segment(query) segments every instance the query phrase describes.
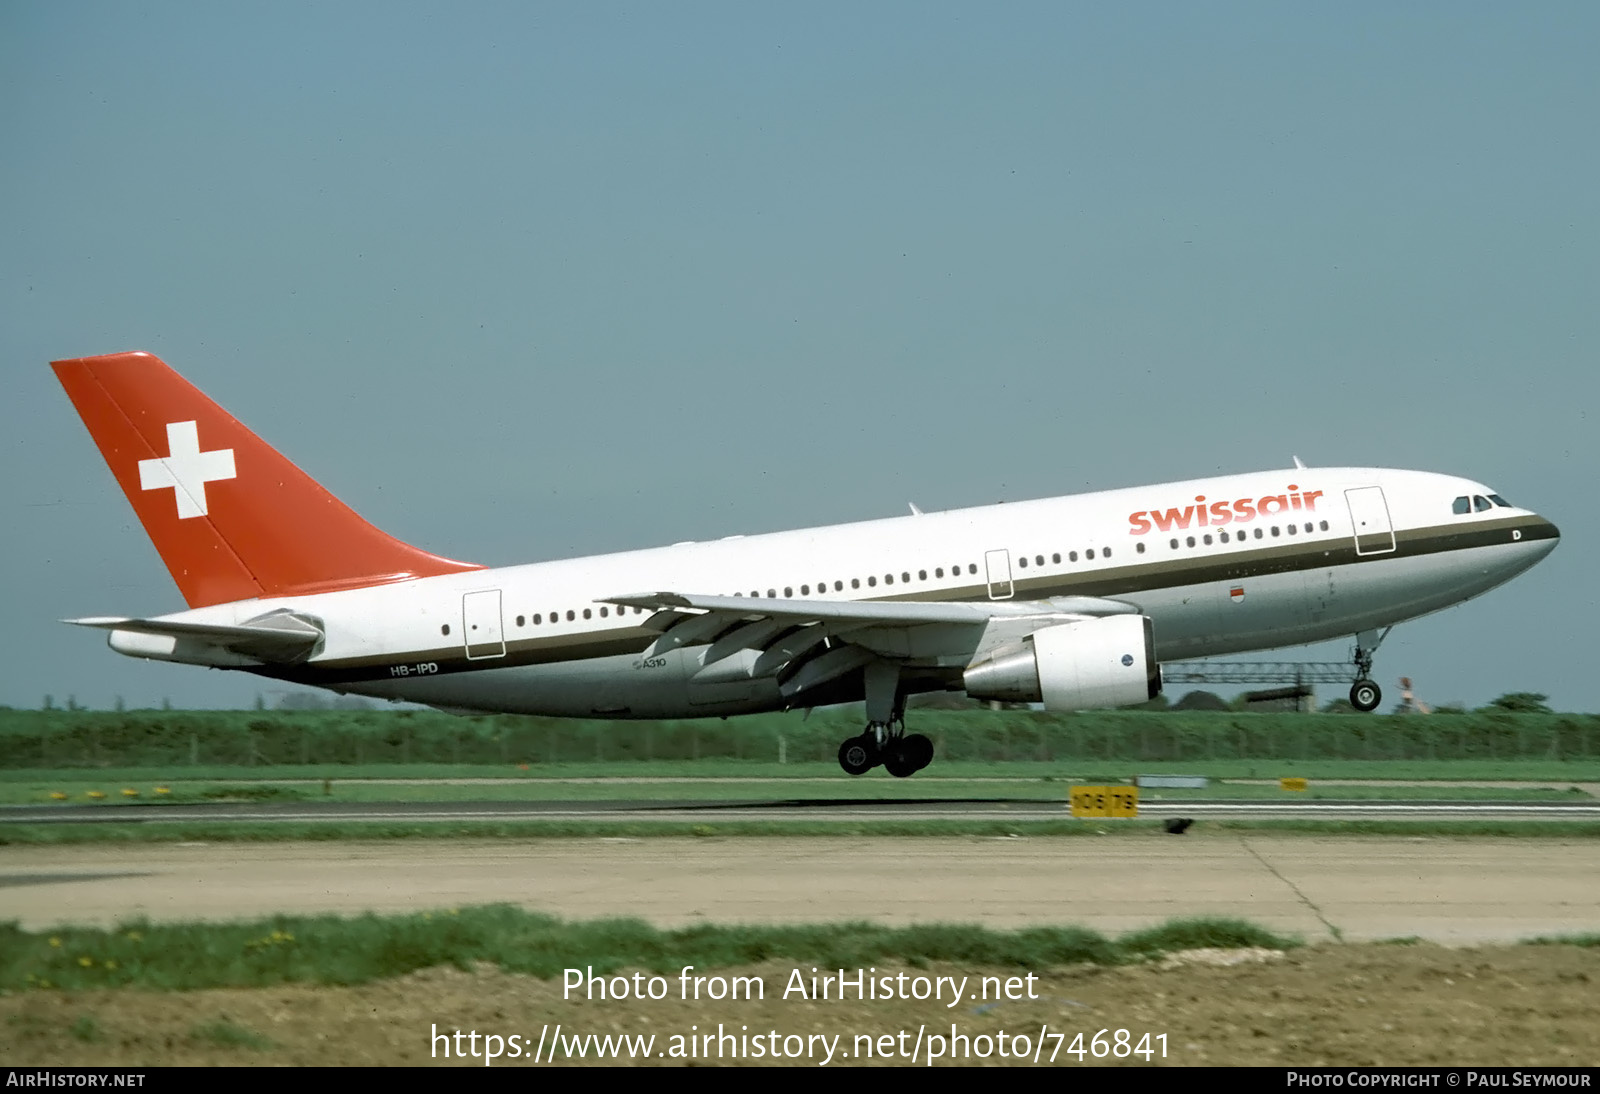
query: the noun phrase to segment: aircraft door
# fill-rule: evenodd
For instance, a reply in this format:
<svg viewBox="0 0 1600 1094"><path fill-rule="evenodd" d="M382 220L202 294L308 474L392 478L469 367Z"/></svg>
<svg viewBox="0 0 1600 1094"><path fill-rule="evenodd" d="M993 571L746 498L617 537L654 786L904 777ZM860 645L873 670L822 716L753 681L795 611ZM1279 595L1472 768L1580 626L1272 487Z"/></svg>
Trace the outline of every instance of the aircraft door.
<svg viewBox="0 0 1600 1094"><path fill-rule="evenodd" d="M1357 556L1362 556L1393 552L1396 546L1391 519L1382 489L1379 485L1345 490L1351 518Z"/></svg>
<svg viewBox="0 0 1600 1094"><path fill-rule="evenodd" d="M462 630L466 657L470 660L504 657L506 650L503 632L501 589L464 593L462 607Z"/></svg>
<svg viewBox="0 0 1600 1094"><path fill-rule="evenodd" d="M985 559L987 577L988 595L991 600L1008 599L1014 595L1009 554L1009 550L1001 549L986 552Z"/></svg>

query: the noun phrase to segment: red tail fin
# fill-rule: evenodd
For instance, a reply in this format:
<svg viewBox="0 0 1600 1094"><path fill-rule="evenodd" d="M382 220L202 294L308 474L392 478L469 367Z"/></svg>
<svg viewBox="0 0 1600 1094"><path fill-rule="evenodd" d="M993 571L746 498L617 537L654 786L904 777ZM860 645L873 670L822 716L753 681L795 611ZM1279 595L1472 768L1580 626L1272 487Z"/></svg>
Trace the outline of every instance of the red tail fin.
<svg viewBox="0 0 1600 1094"><path fill-rule="evenodd" d="M368 523L152 354L125 353L54 362L54 369L190 607L261 597L313 593L472 570L482 567L438 557L400 542Z"/></svg>

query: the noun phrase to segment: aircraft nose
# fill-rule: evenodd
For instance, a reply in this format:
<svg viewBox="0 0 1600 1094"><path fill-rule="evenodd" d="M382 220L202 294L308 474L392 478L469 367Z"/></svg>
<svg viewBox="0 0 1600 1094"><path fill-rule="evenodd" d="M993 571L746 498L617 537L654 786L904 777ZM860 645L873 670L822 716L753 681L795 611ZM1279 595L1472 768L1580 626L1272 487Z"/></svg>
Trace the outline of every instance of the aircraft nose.
<svg viewBox="0 0 1600 1094"><path fill-rule="evenodd" d="M1559 529L1550 521L1534 514L1520 530L1520 538L1524 541L1542 541L1543 554L1548 554L1560 540Z"/></svg>

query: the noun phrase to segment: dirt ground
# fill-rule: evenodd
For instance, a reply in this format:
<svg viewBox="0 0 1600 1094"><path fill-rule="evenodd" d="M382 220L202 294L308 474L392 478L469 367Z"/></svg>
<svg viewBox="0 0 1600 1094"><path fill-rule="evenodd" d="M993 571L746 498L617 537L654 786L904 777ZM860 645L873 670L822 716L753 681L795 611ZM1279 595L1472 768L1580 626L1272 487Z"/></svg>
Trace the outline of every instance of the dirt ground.
<svg viewBox="0 0 1600 1094"><path fill-rule="evenodd" d="M1082 1032L1083 1064L1252 1065L1598 1065L1600 1057L1600 949L1557 946L1450 948L1421 944L1323 944L1281 955L1262 952L1187 954L1158 966L1042 970L1030 989L1022 969L879 968L869 978L906 976L907 991L922 988L912 977L969 977L956 1007L940 1001L856 1000L852 982L846 1001L784 997L795 967L782 962L718 973L761 977L764 999L684 1001L678 975L662 979L662 1001L562 999L564 985L482 967L472 972L439 968L364 987L293 987L177 993L37 991L0 997L0 1058L13 1065L483 1065L484 1034L505 1038L500 1066L528 1066L542 1034L539 1062L547 1062L557 1022L563 1038L626 1034L656 1037L644 1059L605 1059L606 1064L773 1064L845 1066L864 1063L925 1064L937 1046L936 1065L954 1063L1020 1067L1032 1063L1080 1066L1073 1039ZM979 976L998 975L990 993L1003 995L1008 977L1017 999L981 1002ZM1093 1038L1103 1029L1104 1059L1095 1059ZM592 1042L579 1066L600 1062ZM812 969L798 970L809 991Z"/></svg>

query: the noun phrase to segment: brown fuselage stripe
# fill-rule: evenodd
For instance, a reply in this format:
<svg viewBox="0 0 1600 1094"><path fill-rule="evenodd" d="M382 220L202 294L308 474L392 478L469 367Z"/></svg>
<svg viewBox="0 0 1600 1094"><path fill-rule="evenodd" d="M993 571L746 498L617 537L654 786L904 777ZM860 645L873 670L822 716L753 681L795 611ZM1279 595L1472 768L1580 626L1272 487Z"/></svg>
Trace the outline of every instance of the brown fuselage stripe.
<svg viewBox="0 0 1600 1094"><path fill-rule="evenodd" d="M1236 548L1231 544L1182 547L1188 532L1179 538L1180 548L1172 552L1165 534L1133 565L1120 565L1081 573L1053 574L1036 578L1012 564L1013 600L1042 599L1055 596L1084 596L1110 598L1159 589L1245 580L1271 575L1348 566L1558 537L1557 528L1541 518L1519 517L1473 523L1464 528L1441 526L1396 532L1394 551L1359 554L1350 538L1314 539L1287 536L1264 547ZM468 659L460 644L417 651L298 666L261 666L247 670L266 676L317 685L393 679L392 666L427 663L438 667L431 675L566 662L642 653L659 635L655 632L632 627L586 635L565 635L507 640L503 657ZM989 601L987 582L950 589L929 590L902 596L866 598L863 603L886 601ZM751 615L760 613L760 599L751 599ZM1159 562L1159 553L1168 552L1173 557ZM1521 540L1512 540L1512 531L1522 531ZM1205 550L1201 556L1186 553Z"/></svg>

